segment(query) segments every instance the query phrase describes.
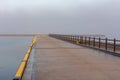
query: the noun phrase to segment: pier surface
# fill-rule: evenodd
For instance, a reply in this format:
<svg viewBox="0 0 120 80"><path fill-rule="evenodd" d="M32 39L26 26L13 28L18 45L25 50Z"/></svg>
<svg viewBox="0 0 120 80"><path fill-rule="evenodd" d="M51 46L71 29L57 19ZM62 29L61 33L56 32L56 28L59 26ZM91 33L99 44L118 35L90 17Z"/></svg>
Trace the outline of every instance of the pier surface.
<svg viewBox="0 0 120 80"><path fill-rule="evenodd" d="M120 80L120 58L107 54L103 53L103 52L92 49L87 48L73 44L60 40L53 38L50 37L46 35L38 35L36 44L34 48L35 51L34 56L34 60L33 62L33 57L31 58L30 56L30 59L28 63L28 67L27 68L24 75L24 79L28 80L28 77L32 79L30 80ZM31 64L34 66L30 67L29 65ZM30 63L31 62L33 63ZM29 74L30 73L32 74Z"/></svg>

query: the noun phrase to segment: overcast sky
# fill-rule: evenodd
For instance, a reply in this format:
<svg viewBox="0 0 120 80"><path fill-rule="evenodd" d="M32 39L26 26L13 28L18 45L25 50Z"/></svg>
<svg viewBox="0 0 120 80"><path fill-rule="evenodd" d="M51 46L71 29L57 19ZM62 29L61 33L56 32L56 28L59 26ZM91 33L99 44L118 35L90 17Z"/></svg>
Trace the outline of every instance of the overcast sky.
<svg viewBox="0 0 120 80"><path fill-rule="evenodd" d="M74 34L104 34L108 36L117 37L119 37L120 31L120 1L118 0L0 0L0 33L55 33Z"/></svg>

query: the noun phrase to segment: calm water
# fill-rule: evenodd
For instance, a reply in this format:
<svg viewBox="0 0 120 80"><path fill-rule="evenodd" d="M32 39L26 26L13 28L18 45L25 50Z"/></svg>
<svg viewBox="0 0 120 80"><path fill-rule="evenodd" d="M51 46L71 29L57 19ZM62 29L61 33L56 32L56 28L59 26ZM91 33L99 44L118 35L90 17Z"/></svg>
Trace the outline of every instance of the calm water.
<svg viewBox="0 0 120 80"><path fill-rule="evenodd" d="M26 52L28 48L33 37L0 37L0 80L12 80L14 76L14 74L15 74L18 67L24 56L24 55Z"/></svg>

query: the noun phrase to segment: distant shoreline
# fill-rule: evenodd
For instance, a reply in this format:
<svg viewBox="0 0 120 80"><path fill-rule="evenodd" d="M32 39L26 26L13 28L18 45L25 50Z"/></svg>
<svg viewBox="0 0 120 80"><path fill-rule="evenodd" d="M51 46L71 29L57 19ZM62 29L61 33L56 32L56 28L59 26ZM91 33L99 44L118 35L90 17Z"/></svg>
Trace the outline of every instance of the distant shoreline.
<svg viewBox="0 0 120 80"><path fill-rule="evenodd" d="M0 34L0 36L33 36L37 34L35 34Z"/></svg>

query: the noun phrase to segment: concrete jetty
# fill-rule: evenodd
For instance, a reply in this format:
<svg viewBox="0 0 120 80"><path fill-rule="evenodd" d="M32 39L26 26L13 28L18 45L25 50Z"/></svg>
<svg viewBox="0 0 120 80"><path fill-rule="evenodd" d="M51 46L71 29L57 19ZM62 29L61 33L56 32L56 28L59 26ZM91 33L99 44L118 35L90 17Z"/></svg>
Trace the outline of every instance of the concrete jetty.
<svg viewBox="0 0 120 80"><path fill-rule="evenodd" d="M32 53L32 57L29 58L28 65L23 76L23 80L30 80L28 79L35 80L120 80L120 58L112 55L106 54L103 52L96 50L80 46L67 42L50 37L47 35L37 35L37 38L36 43L34 46L34 53Z"/></svg>

